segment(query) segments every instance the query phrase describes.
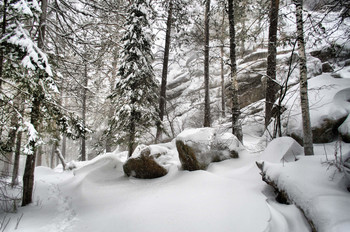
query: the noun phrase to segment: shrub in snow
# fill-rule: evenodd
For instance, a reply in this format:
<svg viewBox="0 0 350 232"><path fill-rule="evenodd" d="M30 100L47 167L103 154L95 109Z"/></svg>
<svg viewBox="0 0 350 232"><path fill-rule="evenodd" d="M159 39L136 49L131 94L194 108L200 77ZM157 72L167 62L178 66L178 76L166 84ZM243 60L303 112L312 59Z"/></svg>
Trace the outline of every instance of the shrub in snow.
<svg viewBox="0 0 350 232"><path fill-rule="evenodd" d="M220 133L219 129L209 128L200 128L196 129L188 129L179 134L176 139L176 145L179 155L180 161L182 165L183 169L191 171L198 170L205 170L211 162L217 162L228 159L233 158L238 158L238 154L243 148L243 146L235 136L230 133Z"/></svg>
<svg viewBox="0 0 350 232"><path fill-rule="evenodd" d="M276 163L283 162L291 162L295 161L297 156L303 153L303 149L297 141L290 137L280 137L271 141L266 148L262 154L261 159L265 161ZM283 144L283 146L280 145Z"/></svg>
<svg viewBox="0 0 350 232"><path fill-rule="evenodd" d="M130 158L127 160L123 166L123 169L126 175L142 179L149 179L161 177L167 174L168 172L163 162L160 161L164 160L161 158L167 154L154 148L152 153L151 146L139 145L135 150ZM155 153L154 151L159 151Z"/></svg>

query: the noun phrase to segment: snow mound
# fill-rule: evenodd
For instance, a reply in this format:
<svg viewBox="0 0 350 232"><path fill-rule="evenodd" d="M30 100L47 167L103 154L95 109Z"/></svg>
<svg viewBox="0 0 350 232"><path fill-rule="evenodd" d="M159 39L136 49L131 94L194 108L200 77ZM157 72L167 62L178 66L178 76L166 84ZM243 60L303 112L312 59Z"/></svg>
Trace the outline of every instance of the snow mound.
<svg viewBox="0 0 350 232"><path fill-rule="evenodd" d="M108 154L97 157L84 166L74 170L74 174L76 178L82 179L92 182L102 182L106 181L107 182L115 179L120 177L124 175L123 168L123 162L120 160L118 155L114 154Z"/></svg>
<svg viewBox="0 0 350 232"><path fill-rule="evenodd" d="M265 161L276 163L283 162L291 162L295 161L297 156L303 153L303 149L293 138L289 137L281 137L275 139L270 142L265 150L262 154L261 159Z"/></svg>

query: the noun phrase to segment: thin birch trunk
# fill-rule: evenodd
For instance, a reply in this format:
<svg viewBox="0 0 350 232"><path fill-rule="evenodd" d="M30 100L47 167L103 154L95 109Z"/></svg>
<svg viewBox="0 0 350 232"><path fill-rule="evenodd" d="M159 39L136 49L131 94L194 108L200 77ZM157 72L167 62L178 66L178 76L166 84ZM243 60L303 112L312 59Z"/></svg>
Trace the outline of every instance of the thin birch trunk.
<svg viewBox="0 0 350 232"><path fill-rule="evenodd" d="M305 47L303 27L303 1L301 0L294 1L296 8L297 35L298 47L299 56L300 76L300 93L301 107L302 115L303 131L303 135L304 151L305 155L314 155L313 148L313 144L311 124L309 109L308 93L307 74L306 55L305 51Z"/></svg>

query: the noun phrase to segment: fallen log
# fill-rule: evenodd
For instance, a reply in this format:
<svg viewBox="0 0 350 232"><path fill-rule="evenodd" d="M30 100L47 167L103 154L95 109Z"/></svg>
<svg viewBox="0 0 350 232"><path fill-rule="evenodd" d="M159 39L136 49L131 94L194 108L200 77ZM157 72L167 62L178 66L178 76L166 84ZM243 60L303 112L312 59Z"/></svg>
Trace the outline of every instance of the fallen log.
<svg viewBox="0 0 350 232"><path fill-rule="evenodd" d="M283 189L280 189L275 181L267 175L266 170L264 170L264 165L266 164L262 161L263 162L258 162L257 160L256 164L257 166L260 170L261 171L260 174L262 176L262 180L270 186L273 187L274 190L277 195L276 197L276 201L283 204L293 204L301 211L308 222L312 231L313 232L317 232L316 228L313 222L310 218L308 218L304 211L302 207L301 207L295 202L290 198L287 191Z"/></svg>

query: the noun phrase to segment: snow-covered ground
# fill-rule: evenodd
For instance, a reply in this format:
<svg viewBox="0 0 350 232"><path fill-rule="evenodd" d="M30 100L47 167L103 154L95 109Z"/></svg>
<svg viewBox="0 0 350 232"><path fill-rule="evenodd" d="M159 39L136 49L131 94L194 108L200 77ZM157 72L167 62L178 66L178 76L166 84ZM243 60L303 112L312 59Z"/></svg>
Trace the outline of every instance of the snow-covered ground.
<svg viewBox="0 0 350 232"><path fill-rule="evenodd" d="M82 231L86 232L99 231L228 231L283 231L278 228L289 228L284 231L308 231L308 225L299 211L293 206L280 205L275 202L271 190L262 180L254 161L260 160L260 153L242 151L239 159L232 159L210 165L207 171L197 171L191 172L181 170L178 158L174 157L178 164L172 166L169 173L164 177L151 180L142 180L124 177L120 154L108 154L87 163L76 171L62 171L58 169L54 170L44 167L37 167L36 173L34 201L32 205L19 209L18 214L8 214L11 220L5 231L15 231L17 219L23 214L16 231L34 232L43 231ZM246 145L253 147L258 140L247 137Z"/></svg>

